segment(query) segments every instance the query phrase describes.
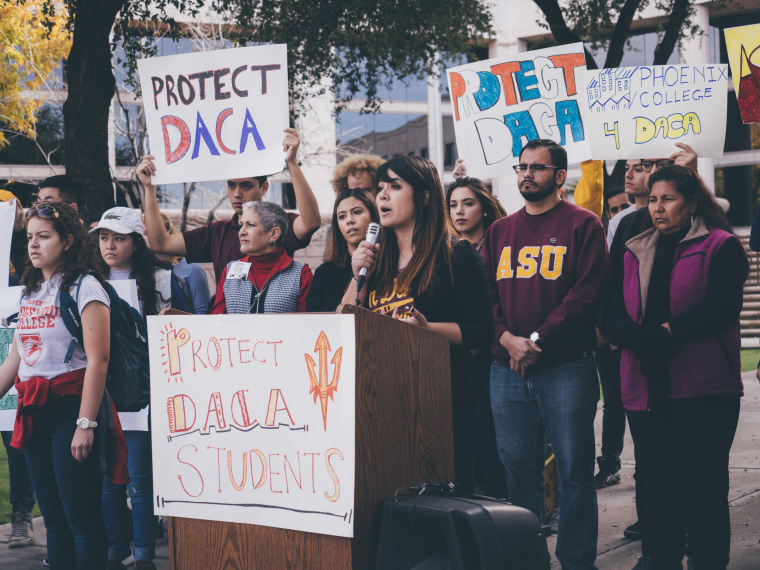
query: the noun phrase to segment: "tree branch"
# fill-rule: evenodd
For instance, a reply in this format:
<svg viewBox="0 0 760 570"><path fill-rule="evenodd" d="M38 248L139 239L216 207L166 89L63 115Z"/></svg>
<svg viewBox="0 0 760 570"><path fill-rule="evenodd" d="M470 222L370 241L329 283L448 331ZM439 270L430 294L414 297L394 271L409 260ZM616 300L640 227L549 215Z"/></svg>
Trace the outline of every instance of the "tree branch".
<svg viewBox="0 0 760 570"><path fill-rule="evenodd" d="M618 67L622 60L627 39L629 35L632 22L636 12L641 4L641 0L626 0L626 1L619 13L617 22L613 30L608 47L608 51L604 65L605 68L611 68Z"/></svg>
<svg viewBox="0 0 760 570"><path fill-rule="evenodd" d="M568 27L561 9L557 0L534 0L536 4L541 10L551 31L554 38L560 45L572 43L583 42L582 38L575 32ZM584 46L586 65L588 69L597 69L598 67L593 56Z"/></svg>
<svg viewBox="0 0 760 570"><path fill-rule="evenodd" d="M662 39L655 49L653 65L666 65L672 53L681 34L684 23L687 19L691 11L691 5L690 0L674 0L672 11Z"/></svg>

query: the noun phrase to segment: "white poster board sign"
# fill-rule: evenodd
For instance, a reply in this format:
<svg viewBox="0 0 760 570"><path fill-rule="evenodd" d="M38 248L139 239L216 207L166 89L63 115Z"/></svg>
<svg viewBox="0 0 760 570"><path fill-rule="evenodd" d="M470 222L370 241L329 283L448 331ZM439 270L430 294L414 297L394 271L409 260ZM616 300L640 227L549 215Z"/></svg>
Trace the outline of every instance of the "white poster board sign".
<svg viewBox="0 0 760 570"><path fill-rule="evenodd" d="M0 289L4 288L8 286L8 271L10 260L11 243L15 221L16 207L15 199L8 202L0 202ZM15 268L19 275L23 268Z"/></svg>
<svg viewBox="0 0 760 570"><path fill-rule="evenodd" d="M16 411L18 403L18 395L15 387L12 387L7 394L0 399L0 431L12 431L16 415ZM20 298L23 287L18 286L16 287L7 287L0 289L0 319L5 319L11 315L18 312ZM11 326L6 326L0 323L0 363L2 363L8 355L13 341L13 337L15 330L15 323Z"/></svg>
<svg viewBox="0 0 760 570"><path fill-rule="evenodd" d="M151 153L155 156L156 174L153 178L154 184L215 180L266 175L281 171L285 165L282 149L283 130L289 126L287 60L286 45L278 44L211 51L138 60L138 67Z"/></svg>
<svg viewBox="0 0 760 570"><path fill-rule="evenodd" d="M580 74L585 68L585 57L582 43L578 43L527 52L481 61L447 69L447 74L453 110L457 150L473 177L492 178L509 172L518 161L519 154L524 145L531 140L541 138L552 139L564 146L568 153L569 163L577 163L591 158L580 107L583 99L579 99Z"/></svg>
<svg viewBox="0 0 760 570"><path fill-rule="evenodd" d="M313 315L150 316L148 320L151 368L151 413L155 514L254 524L348 537L353 536L355 395L354 319L351 315Z"/></svg>
<svg viewBox="0 0 760 570"><path fill-rule="evenodd" d="M679 149L674 144L678 142L689 144L700 157L720 157L723 153L726 125L727 64L689 66L681 65L628 67L585 71L582 84L585 101L585 119L594 159L662 158L668 157Z"/></svg>

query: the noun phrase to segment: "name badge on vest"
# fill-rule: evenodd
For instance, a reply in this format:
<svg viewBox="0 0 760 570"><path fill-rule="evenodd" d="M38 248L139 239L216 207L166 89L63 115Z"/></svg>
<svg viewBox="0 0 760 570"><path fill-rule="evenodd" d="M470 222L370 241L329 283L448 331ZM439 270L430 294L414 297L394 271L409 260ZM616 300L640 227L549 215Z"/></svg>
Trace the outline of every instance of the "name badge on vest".
<svg viewBox="0 0 760 570"><path fill-rule="evenodd" d="M247 277L251 267L251 262L242 262L238 261L232 263L229 267L227 274L227 279L247 279Z"/></svg>

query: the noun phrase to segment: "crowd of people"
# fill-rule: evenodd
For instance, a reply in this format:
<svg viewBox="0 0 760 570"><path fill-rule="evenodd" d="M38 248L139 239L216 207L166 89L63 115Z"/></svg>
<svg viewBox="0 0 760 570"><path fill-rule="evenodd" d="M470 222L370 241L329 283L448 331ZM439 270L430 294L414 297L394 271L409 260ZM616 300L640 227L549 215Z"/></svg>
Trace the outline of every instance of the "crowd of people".
<svg viewBox="0 0 760 570"><path fill-rule="evenodd" d="M482 492L528 509L545 522L544 461L548 439L556 459L561 491L556 555L563 568L595 568L597 545L597 488L618 484L626 417L634 440L638 521L625 531L642 539L638 570L680 568L685 555L696 570L726 568L729 552L728 457L738 420L741 394L739 316L748 261L722 210L696 172L696 154L683 144L669 157L626 161L624 186L603 194L602 162L586 161L572 204L564 195L568 164L564 147L543 138L525 144L515 169L525 207L508 215L482 180L467 176L465 164L457 162L454 181L445 192L434 164L421 157L353 157L338 165L333 183L336 192L324 261L315 271L293 258L322 224L317 203L296 159L300 139L294 129L286 129L282 147L295 192L298 214L262 200L268 189L266 177L237 178L226 182L233 218L177 234L158 207L153 157L147 155L136 169L145 191L144 216L129 208L111 208L88 232L76 209L82 193L66 175L42 182L36 204L16 217L9 272L11 283L23 285L15 341L0 371L0 395L15 383L20 395L15 432L2 435L9 454L13 524L11 548L31 542L31 512L36 496L47 527L49 564L55 568L152 568L157 530L152 508L151 442L147 411L114 414L112 424L103 421L111 404L104 396L109 340L109 300L103 280L135 279L140 315L154 315L168 306L196 314L331 312L345 302L442 334L449 341L455 480L460 493ZM60 291L76 289L85 335L67 365L63 354L71 338L60 316ZM601 456L596 459L593 424L602 383L604 414ZM200 262L212 263L218 286L212 299ZM383 228L376 244L364 240L372 221ZM108 428L110 439L97 435Z"/></svg>

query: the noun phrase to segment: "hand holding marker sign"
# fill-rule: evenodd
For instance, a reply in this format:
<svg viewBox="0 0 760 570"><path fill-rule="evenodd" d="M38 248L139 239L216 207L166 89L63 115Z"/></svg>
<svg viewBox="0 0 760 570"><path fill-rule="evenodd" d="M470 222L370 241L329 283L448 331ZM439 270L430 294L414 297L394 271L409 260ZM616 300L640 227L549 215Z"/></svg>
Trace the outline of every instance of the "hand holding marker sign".
<svg viewBox="0 0 760 570"><path fill-rule="evenodd" d="M158 184L268 175L281 170L284 163L281 148L282 132L288 125L287 57L285 45L269 45L145 59L138 62L149 140L158 168L152 182Z"/></svg>
<svg viewBox="0 0 760 570"><path fill-rule="evenodd" d="M726 117L727 65L665 66L616 68L588 71L584 73L582 87L585 99L585 122L593 156L597 159L619 159L670 156L675 142L689 144L701 157L717 157L722 155L725 136Z"/></svg>

